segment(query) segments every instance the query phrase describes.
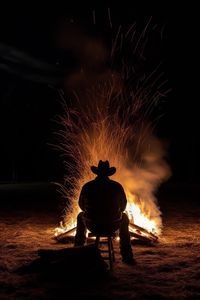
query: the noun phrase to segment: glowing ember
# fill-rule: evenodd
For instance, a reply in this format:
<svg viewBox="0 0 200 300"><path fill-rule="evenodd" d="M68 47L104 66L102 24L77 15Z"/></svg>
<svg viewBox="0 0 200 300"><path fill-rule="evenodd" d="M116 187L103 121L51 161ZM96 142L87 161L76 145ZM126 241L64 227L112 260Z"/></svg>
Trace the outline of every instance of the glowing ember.
<svg viewBox="0 0 200 300"><path fill-rule="evenodd" d="M164 93L163 87L164 83L160 81L161 76L154 70L150 75L141 77L132 85L130 84L133 70L132 66L125 67L122 61L122 74L111 69L105 71L105 74L96 77L91 88L77 96L70 108L63 99L64 114L60 117L59 122L64 127L57 133L60 141L58 148L62 151L62 155L65 159L66 173L65 181L62 187L62 191L67 201L64 222L61 227L56 229L56 234L62 233L76 226L76 217L79 212L78 201L82 185L95 178L90 170L90 165L97 165L99 160L109 160L111 166L117 167L117 172L111 179L115 180L121 183L125 190L128 202L127 207L127 212L131 222L157 235L161 235L162 224L161 213L157 205L154 193L163 180L166 180L170 174L170 170L165 160L165 152L161 142L153 135L152 125L148 118L153 106ZM135 53L140 50L139 43L136 48ZM81 74L82 77L87 76L82 69ZM79 74L73 78L77 77L80 78Z"/></svg>

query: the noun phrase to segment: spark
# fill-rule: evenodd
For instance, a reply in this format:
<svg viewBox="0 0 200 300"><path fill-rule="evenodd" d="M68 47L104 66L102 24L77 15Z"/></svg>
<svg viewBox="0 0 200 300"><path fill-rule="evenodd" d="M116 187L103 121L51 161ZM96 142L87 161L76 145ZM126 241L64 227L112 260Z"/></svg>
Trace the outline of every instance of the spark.
<svg viewBox="0 0 200 300"><path fill-rule="evenodd" d="M108 16L109 20L110 28L112 28L112 24L111 17L110 8L108 8Z"/></svg>

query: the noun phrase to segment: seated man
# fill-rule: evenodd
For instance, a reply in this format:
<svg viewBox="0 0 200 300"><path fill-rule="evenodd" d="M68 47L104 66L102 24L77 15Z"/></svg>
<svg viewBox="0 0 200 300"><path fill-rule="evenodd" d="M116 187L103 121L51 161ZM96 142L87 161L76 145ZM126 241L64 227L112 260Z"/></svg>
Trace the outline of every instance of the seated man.
<svg viewBox="0 0 200 300"><path fill-rule="evenodd" d="M132 250L130 240L130 236L128 227L129 225L129 221L128 217L124 212L127 202L126 196L123 187L117 182L109 179L108 175L109 176L113 175L116 171L116 167L110 167L108 161L104 162L100 160L98 166L99 167L92 166L90 170L98 176L95 179L85 184L82 189L79 200L79 205L82 210L79 214L77 218L77 229L75 239L75 246L83 246L86 240L86 230L87 228L86 223L88 219L103 228L108 227L118 220L119 220L120 251L124 262L132 264L134 262Z"/></svg>

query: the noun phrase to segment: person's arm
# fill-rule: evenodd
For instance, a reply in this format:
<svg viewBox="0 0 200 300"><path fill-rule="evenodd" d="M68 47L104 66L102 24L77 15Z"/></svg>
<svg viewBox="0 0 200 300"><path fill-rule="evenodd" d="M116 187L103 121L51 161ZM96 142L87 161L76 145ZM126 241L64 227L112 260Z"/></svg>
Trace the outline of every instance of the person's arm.
<svg viewBox="0 0 200 300"><path fill-rule="evenodd" d="M84 188L82 188L79 198L79 202L78 203L80 208L82 208L80 209L84 211L85 207L85 205L84 201L85 203L84 198L85 198L84 195Z"/></svg>
<svg viewBox="0 0 200 300"><path fill-rule="evenodd" d="M125 209L127 204L127 200L125 192L122 186L121 188L121 196L120 194L121 198L120 196L121 203L120 206L122 213Z"/></svg>

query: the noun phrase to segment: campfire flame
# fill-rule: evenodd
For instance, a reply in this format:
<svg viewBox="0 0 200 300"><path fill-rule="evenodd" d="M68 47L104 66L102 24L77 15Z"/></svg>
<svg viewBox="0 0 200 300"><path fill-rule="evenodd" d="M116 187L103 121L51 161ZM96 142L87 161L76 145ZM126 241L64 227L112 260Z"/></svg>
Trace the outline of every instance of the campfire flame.
<svg viewBox="0 0 200 300"><path fill-rule="evenodd" d="M78 82L77 94L73 100L73 105L67 104L62 94L64 114L58 119L63 128L57 133L59 140L58 148L62 151L65 162L66 171L65 182L60 188L66 200L66 209L64 219L60 227L55 229L55 235L63 233L76 226L76 219L79 212L78 200L82 186L95 177L89 168L93 165L97 166L99 160L109 160L111 166L115 166L117 171L111 179L120 182L124 188L128 201L126 211L131 222L158 236L162 233L162 224L161 213L154 194L161 183L169 177L170 169L165 159L165 150L162 143L154 135L154 126L149 117L153 108L161 97L165 95L165 84L162 80L162 74L158 74L158 69L153 70L148 76L144 75L132 84L132 77L133 70L132 66L125 66L122 59L122 69L120 73L110 69L92 79L83 69L72 76L70 81ZM79 84L88 80L92 81L87 88L80 90ZM140 44L136 43L137 47L134 52L140 51ZM117 49L117 39L120 35L118 34L115 41L115 49ZM111 57L117 51L112 49ZM131 29L127 32L131 36ZM140 37L141 49L143 48ZM145 32L141 36L145 38Z"/></svg>

